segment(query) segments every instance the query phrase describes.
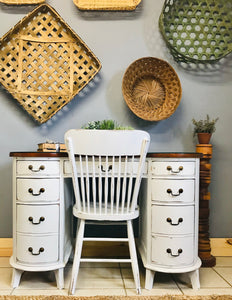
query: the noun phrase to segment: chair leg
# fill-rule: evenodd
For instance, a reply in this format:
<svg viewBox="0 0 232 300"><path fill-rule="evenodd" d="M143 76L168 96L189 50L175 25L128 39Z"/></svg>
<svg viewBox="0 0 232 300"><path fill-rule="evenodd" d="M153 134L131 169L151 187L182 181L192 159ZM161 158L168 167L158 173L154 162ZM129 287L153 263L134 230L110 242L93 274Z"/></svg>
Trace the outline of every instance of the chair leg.
<svg viewBox="0 0 232 300"><path fill-rule="evenodd" d="M133 274L137 292L137 294L141 294L140 280L138 263L136 251L133 229L131 220L128 220L127 223L127 228L129 244L129 248L131 260Z"/></svg>
<svg viewBox="0 0 232 300"><path fill-rule="evenodd" d="M72 269L71 279L68 293L69 295L73 295L75 290L78 273L79 272L80 262L82 250L83 241L85 224L85 220L81 220L79 226L77 230L76 240L74 256L73 264Z"/></svg>

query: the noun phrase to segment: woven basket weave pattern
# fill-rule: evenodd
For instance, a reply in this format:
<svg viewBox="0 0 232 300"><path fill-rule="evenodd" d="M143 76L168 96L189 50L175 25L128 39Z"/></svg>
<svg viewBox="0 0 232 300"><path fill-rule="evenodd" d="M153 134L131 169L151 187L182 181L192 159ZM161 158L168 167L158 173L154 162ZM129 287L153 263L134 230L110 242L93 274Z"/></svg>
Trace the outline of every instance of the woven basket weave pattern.
<svg viewBox="0 0 232 300"><path fill-rule="evenodd" d="M146 57L137 60L128 67L124 75L122 87L123 95L128 106L137 116L145 120L152 121L158 121L170 117L175 111L179 104L181 97L181 85L178 76L172 67L166 62L157 58L151 57Z"/></svg>
<svg viewBox="0 0 232 300"><path fill-rule="evenodd" d="M134 10L138 5L141 1L142 0L73 0L74 3L79 9L84 10Z"/></svg>
<svg viewBox="0 0 232 300"><path fill-rule="evenodd" d="M232 48L232 0L207 0L203 1L197 0L165 0L164 6L159 21L161 32L172 54L176 60L186 62L197 62L212 62L217 61L231 52Z"/></svg>
<svg viewBox="0 0 232 300"><path fill-rule="evenodd" d="M38 7L20 22L9 32L3 37L1 42L0 63L2 74L0 81L4 86L34 119L41 123L45 122L50 118L73 98L97 73L100 69L101 65L99 61L77 35L70 29L50 6L43 4Z"/></svg>
<svg viewBox="0 0 232 300"><path fill-rule="evenodd" d="M34 4L40 4L45 2L45 0L0 0L0 4L1 3L12 5L20 5L29 4L27 5Z"/></svg>

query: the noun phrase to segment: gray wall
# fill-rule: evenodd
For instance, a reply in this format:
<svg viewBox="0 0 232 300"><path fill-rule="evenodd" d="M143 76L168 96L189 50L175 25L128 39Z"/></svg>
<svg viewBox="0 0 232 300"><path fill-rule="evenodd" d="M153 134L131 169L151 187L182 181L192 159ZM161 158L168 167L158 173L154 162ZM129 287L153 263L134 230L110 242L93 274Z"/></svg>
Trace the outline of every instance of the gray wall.
<svg viewBox="0 0 232 300"><path fill-rule="evenodd" d="M166 48L159 32L157 22L164 0L143 0L137 9L132 12L80 12L75 6L71 0L50 0L46 2L53 6L61 16L84 41L100 60L102 64L102 69L99 74L98 83L94 89L88 89L76 97L64 108L45 124L39 125L33 121L23 109L17 105L11 96L1 86L0 91L0 109L1 113L0 124L1 149L0 166L0 237L12 237L12 180L10 151L36 151L38 143L43 142L47 139L62 142L65 131L71 128L79 128L88 121L112 118L122 125L130 125L137 129L147 130L151 136L150 151L181 151L194 152L196 143L192 135L192 118L204 118L207 113L212 117L219 117L217 129L212 138L213 149L212 170L212 179L210 187L211 196L210 205L210 231L211 237L230 237L232 233L231 205L232 201L231 184L232 156L231 152L232 148L231 130L232 86L231 61L226 61L226 67L215 74L211 73L206 76L199 73L190 74L175 63ZM126 68L135 60L146 56L153 56L167 60L175 69L181 81L183 92L181 103L175 113L168 119L158 122L150 122L137 118L128 108L123 98L121 90L122 78ZM34 8L32 7L23 7L13 8L0 4L0 36L2 36L9 30L23 17Z"/></svg>

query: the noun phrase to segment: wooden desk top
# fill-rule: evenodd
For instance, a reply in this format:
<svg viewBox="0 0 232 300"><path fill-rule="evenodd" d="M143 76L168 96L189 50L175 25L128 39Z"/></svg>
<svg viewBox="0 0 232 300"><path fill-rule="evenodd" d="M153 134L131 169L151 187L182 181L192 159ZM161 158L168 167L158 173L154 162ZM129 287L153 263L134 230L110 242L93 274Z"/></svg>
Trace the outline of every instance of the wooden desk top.
<svg viewBox="0 0 232 300"><path fill-rule="evenodd" d="M148 158L201 158L202 156L202 154L201 153L191 152L149 152L147 155ZM67 152L10 152L9 156L12 157L55 157L53 158L58 157L56 158L63 157L68 157L68 156Z"/></svg>

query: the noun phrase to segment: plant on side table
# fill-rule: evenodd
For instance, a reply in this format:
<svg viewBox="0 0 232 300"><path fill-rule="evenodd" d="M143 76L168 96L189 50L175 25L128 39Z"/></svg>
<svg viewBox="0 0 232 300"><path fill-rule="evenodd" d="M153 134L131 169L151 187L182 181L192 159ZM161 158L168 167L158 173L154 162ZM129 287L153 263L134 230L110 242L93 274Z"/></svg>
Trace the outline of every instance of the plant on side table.
<svg viewBox="0 0 232 300"><path fill-rule="evenodd" d="M192 121L192 122L194 126L193 136L197 136L198 138L199 144L208 144L210 141L211 136L214 131L215 133L216 127L216 125L215 125L219 118L211 119L210 118L208 114L207 113L206 119L198 120L198 121L193 118Z"/></svg>

